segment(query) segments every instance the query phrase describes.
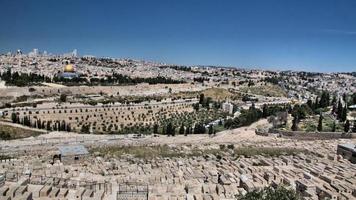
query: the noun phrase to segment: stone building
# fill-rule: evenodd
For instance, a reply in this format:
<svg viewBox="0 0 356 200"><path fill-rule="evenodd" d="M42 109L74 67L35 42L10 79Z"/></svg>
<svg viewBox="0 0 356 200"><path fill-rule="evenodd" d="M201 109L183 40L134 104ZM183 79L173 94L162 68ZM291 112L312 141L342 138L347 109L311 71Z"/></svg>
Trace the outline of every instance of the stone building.
<svg viewBox="0 0 356 200"><path fill-rule="evenodd" d="M231 114L233 113L233 104L229 102L224 102L222 105L222 109L223 111L228 113Z"/></svg>
<svg viewBox="0 0 356 200"><path fill-rule="evenodd" d="M86 159L89 154L88 150L82 145L72 145L68 146L60 146L58 147L59 153L58 157L61 162L65 164L79 163Z"/></svg>

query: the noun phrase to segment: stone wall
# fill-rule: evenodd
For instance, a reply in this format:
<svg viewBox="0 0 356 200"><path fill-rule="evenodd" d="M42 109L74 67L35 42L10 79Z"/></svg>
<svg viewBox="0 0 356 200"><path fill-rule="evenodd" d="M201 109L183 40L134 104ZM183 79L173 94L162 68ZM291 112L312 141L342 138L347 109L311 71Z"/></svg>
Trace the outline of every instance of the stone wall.
<svg viewBox="0 0 356 200"><path fill-rule="evenodd" d="M271 134L277 134L281 136L282 137L297 139L305 140L312 139L334 139L345 138L347 139L356 138L356 133L352 133L334 132L314 132L294 131L287 131L275 129L269 130L268 131L256 129L258 130L255 131L257 135L266 136L267 136Z"/></svg>

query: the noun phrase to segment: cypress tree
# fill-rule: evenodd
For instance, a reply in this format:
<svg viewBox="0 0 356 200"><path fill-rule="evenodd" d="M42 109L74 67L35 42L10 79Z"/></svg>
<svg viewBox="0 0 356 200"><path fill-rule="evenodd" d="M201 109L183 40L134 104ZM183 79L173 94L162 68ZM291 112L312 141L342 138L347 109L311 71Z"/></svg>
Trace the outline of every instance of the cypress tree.
<svg viewBox="0 0 356 200"><path fill-rule="evenodd" d="M331 103L334 104L338 103L337 102L336 95L333 95L333 98Z"/></svg>
<svg viewBox="0 0 356 200"><path fill-rule="evenodd" d="M66 126L66 130L67 132L71 132L71 128L70 124L67 124Z"/></svg>
<svg viewBox="0 0 356 200"><path fill-rule="evenodd" d="M309 107L309 108L313 109L314 105L313 106L313 101L310 99L308 99L307 104Z"/></svg>
<svg viewBox="0 0 356 200"><path fill-rule="evenodd" d="M354 93L353 93L352 97L352 101L351 102L353 105L356 104L356 92Z"/></svg>
<svg viewBox="0 0 356 200"><path fill-rule="evenodd" d="M332 114L336 114L337 110L337 108L336 103L333 103L332 106Z"/></svg>
<svg viewBox="0 0 356 200"><path fill-rule="evenodd" d="M11 116L12 121L13 123L17 123L17 117L16 113L12 113Z"/></svg>
<svg viewBox="0 0 356 200"><path fill-rule="evenodd" d="M340 99L339 98L337 109L337 118L340 120L342 116L343 108L342 104Z"/></svg>
<svg viewBox="0 0 356 200"><path fill-rule="evenodd" d="M346 104L347 101L347 96L345 92L343 95L343 99Z"/></svg>
<svg viewBox="0 0 356 200"><path fill-rule="evenodd" d="M322 122L323 118L322 114L320 112L319 120L317 128L318 131L321 132L323 128L322 126Z"/></svg>
<svg viewBox="0 0 356 200"><path fill-rule="evenodd" d="M172 131L171 135L174 136L175 136L175 134L176 130L175 132L176 127L172 126Z"/></svg>
<svg viewBox="0 0 356 200"><path fill-rule="evenodd" d="M204 94L200 94L199 103L199 104L203 104L204 102Z"/></svg>
<svg viewBox="0 0 356 200"><path fill-rule="evenodd" d="M153 132L154 134L158 134L158 124L154 124L153 128Z"/></svg>
<svg viewBox="0 0 356 200"><path fill-rule="evenodd" d="M268 116L268 112L267 107L266 105L263 105L262 113L262 117L265 118Z"/></svg>
<svg viewBox="0 0 356 200"><path fill-rule="evenodd" d="M42 124L40 119L38 119L37 122L37 128L42 129Z"/></svg>
<svg viewBox="0 0 356 200"><path fill-rule="evenodd" d="M341 119L339 120L344 121L345 121L347 117L347 107L345 104L345 106L342 110Z"/></svg>
<svg viewBox="0 0 356 200"><path fill-rule="evenodd" d="M344 131L345 133L349 132L350 128L350 124L349 120L346 120L345 124L344 125Z"/></svg>
<svg viewBox="0 0 356 200"><path fill-rule="evenodd" d="M327 108L330 104L330 93L326 91L326 106Z"/></svg>
<svg viewBox="0 0 356 200"><path fill-rule="evenodd" d="M184 135L187 136L189 133L190 135L190 126L188 126L185 131Z"/></svg>
<svg viewBox="0 0 356 200"><path fill-rule="evenodd" d="M336 122L334 120L332 127L332 132L335 132L336 130Z"/></svg>
<svg viewBox="0 0 356 200"><path fill-rule="evenodd" d="M213 134L214 130L213 131L213 127L214 126L210 125L208 130L208 134L211 135Z"/></svg>
<svg viewBox="0 0 356 200"><path fill-rule="evenodd" d="M319 108L319 97L316 97L315 104L314 103L314 108L313 109L315 110Z"/></svg>
<svg viewBox="0 0 356 200"><path fill-rule="evenodd" d="M51 121L47 121L46 128L48 131L51 131Z"/></svg>
<svg viewBox="0 0 356 200"><path fill-rule="evenodd" d="M292 123L292 128L291 126L292 131L297 131L298 129L298 121L297 117L294 117Z"/></svg>
<svg viewBox="0 0 356 200"><path fill-rule="evenodd" d="M194 134L204 134L206 130L205 129L204 125L199 123L197 124L195 124L194 129Z"/></svg>
<svg viewBox="0 0 356 200"><path fill-rule="evenodd" d="M63 120L61 124L60 131L66 131L66 122Z"/></svg>
<svg viewBox="0 0 356 200"><path fill-rule="evenodd" d="M179 134L181 134L181 135L185 133L184 125L182 124L179 130Z"/></svg>
<svg viewBox="0 0 356 200"><path fill-rule="evenodd" d="M166 131L166 135L173 135L173 127L171 122L170 121L167 125Z"/></svg>

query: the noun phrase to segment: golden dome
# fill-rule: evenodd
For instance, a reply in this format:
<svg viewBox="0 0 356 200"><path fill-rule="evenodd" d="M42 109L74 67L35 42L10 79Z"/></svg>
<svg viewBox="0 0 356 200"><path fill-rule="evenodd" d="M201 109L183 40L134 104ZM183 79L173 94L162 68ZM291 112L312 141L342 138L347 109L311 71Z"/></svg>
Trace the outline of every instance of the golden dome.
<svg viewBox="0 0 356 200"><path fill-rule="evenodd" d="M73 65L69 64L64 67L64 72L74 72L74 68Z"/></svg>

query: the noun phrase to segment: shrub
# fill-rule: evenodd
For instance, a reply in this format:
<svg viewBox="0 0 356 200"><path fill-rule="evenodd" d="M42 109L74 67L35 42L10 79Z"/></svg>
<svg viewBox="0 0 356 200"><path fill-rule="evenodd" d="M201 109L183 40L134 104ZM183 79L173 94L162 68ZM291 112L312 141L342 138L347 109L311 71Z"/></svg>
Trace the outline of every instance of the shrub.
<svg viewBox="0 0 356 200"><path fill-rule="evenodd" d="M240 200L296 200L301 199L296 193L294 190L290 190L280 186L275 189L271 187L264 188L263 190L257 191L257 190L250 192L243 196L238 196L237 199Z"/></svg>

